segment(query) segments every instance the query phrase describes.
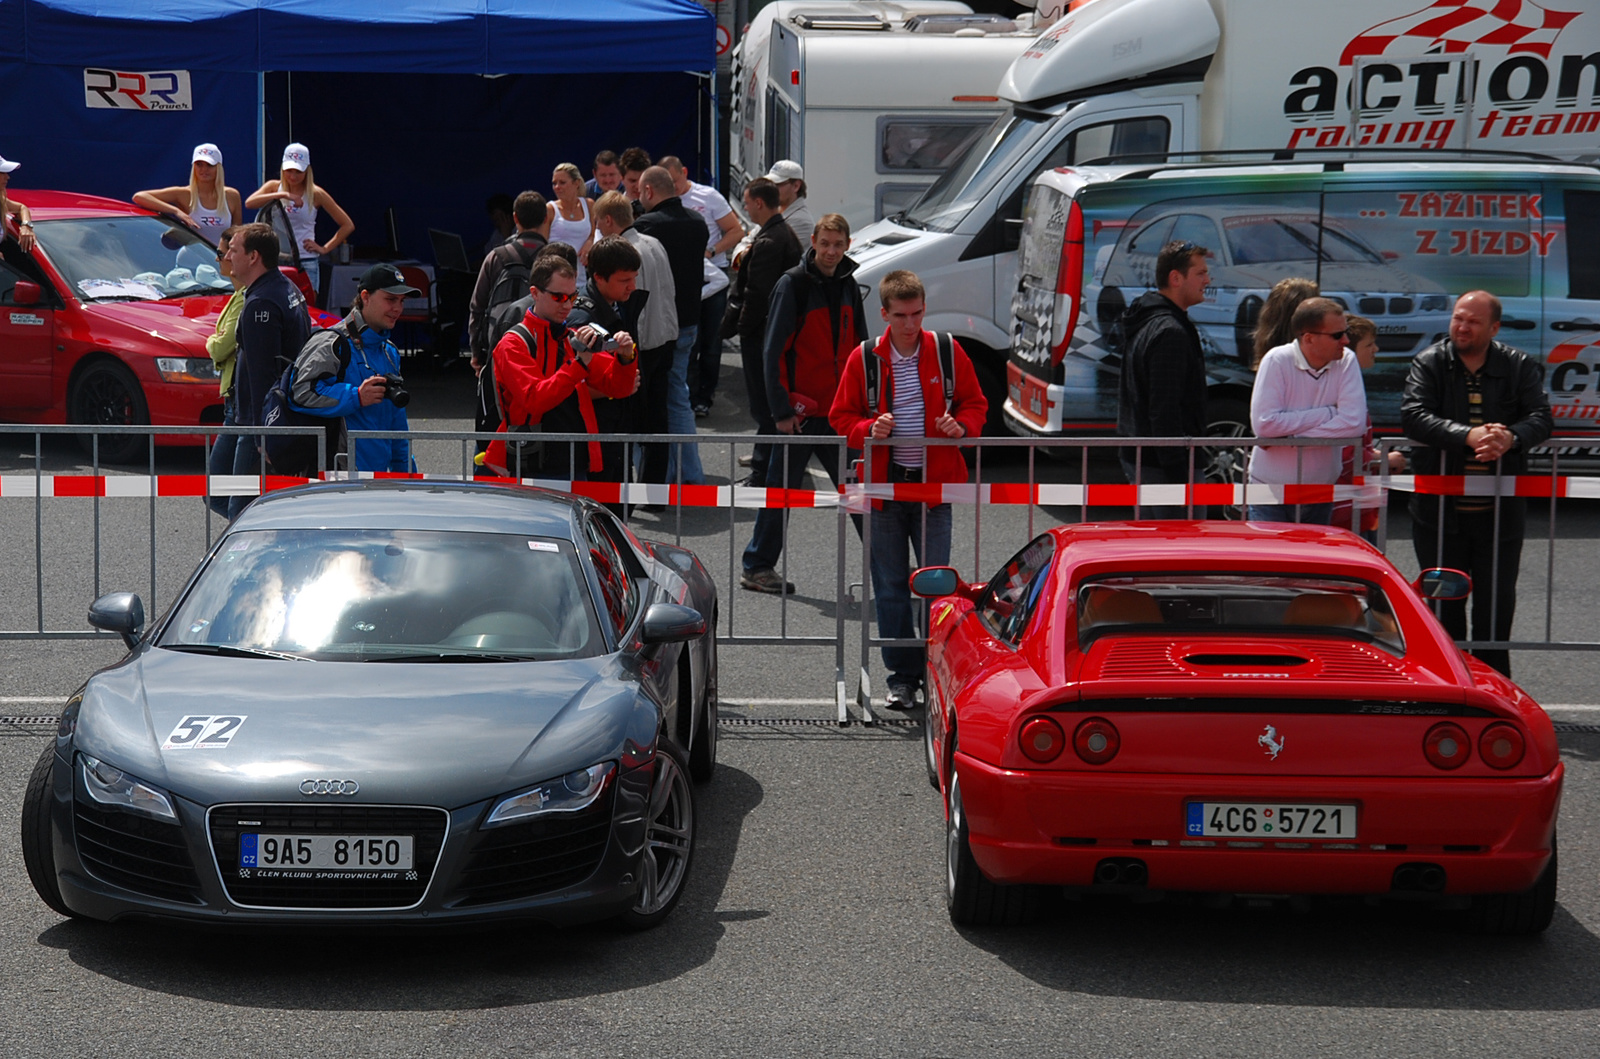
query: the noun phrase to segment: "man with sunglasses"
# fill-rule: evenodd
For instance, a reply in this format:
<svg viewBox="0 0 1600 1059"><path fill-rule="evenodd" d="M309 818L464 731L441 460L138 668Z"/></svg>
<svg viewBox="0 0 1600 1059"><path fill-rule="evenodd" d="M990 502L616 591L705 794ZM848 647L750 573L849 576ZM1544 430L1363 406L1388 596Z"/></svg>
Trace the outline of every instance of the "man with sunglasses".
<svg viewBox="0 0 1600 1059"><path fill-rule="evenodd" d="M1348 333L1342 307L1328 298L1305 299L1295 310L1290 321L1295 340L1267 351L1258 370L1251 399L1251 426L1258 438L1362 438L1367 424L1367 403L1358 359L1346 353ZM1342 447L1325 445L1312 447L1258 446L1251 456L1249 478L1251 485L1334 484L1342 469ZM1331 500L1317 503L1251 502L1246 506L1251 521L1330 524L1334 505Z"/></svg>
<svg viewBox="0 0 1600 1059"><path fill-rule="evenodd" d="M635 346L628 334L618 333L615 353L600 350L593 330L577 328L575 346L565 325L578 293L575 268L561 257L550 253L535 261L530 278L533 303L521 323L508 330L492 352L493 387L501 414L497 436L483 455L484 465L505 476L535 477L565 481L586 480L604 470L601 443L544 442L540 458L508 452L507 435L523 428L549 433L598 435L600 431L594 403L595 394L615 399L630 396L637 387L638 375Z"/></svg>

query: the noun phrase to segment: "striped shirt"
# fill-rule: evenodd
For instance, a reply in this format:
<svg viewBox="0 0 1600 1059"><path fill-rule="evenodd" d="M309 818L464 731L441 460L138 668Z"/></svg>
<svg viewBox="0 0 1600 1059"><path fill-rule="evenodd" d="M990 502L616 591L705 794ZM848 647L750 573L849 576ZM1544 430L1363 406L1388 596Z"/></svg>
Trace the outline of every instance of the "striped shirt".
<svg viewBox="0 0 1600 1059"><path fill-rule="evenodd" d="M892 403L891 409L895 422L891 437L925 437L925 405L919 375L919 357L916 352L909 356L902 356L891 344L891 364L893 376ZM923 468L925 461L924 449L919 446L894 446L892 456L893 462L907 468Z"/></svg>

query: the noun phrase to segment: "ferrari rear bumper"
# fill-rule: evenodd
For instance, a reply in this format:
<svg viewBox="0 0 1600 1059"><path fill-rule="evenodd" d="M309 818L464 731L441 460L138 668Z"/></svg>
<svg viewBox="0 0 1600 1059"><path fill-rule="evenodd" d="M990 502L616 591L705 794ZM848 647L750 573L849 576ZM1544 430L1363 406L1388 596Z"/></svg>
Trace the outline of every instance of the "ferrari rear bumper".
<svg viewBox="0 0 1600 1059"><path fill-rule="evenodd" d="M1444 894L1518 893L1531 887L1549 860L1564 767L1536 778L1372 778L1276 776L1145 775L1104 772L1027 772L999 769L957 753L956 763L973 856L985 875L996 882L1088 886L1095 882L1095 868L1108 857L1143 860L1151 890L1293 894L1382 894L1392 892L1400 865L1423 863L1445 869ZM1186 806L1195 801L1246 803L1344 803L1358 806L1357 836L1338 841L1268 839L1256 836L1198 838L1185 832Z"/></svg>

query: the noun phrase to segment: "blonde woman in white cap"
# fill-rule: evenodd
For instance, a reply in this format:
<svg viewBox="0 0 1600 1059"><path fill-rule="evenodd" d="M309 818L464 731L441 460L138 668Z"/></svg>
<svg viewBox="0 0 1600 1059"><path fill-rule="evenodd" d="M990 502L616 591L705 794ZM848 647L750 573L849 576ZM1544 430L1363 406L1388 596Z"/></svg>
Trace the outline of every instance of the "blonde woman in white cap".
<svg viewBox="0 0 1600 1059"><path fill-rule="evenodd" d="M199 232L211 245L216 246L222 232L242 220L242 208L239 190L226 186L221 151L215 144L205 143L196 146L192 155L190 180L188 185L141 191L134 194L131 200L137 205L155 212L168 215Z"/></svg>
<svg viewBox="0 0 1600 1059"><path fill-rule="evenodd" d="M256 220L271 224L279 235L283 253L289 262L312 273L316 289L321 290L321 263L317 259L329 254L348 239L354 229L354 223L327 191L315 183L307 146L292 142L284 150L278 179L267 180L259 189L245 200L245 207L260 210ZM324 245L315 241L315 221L322 210L339 226L336 232Z"/></svg>
<svg viewBox="0 0 1600 1059"><path fill-rule="evenodd" d="M6 192L10 175L20 164L0 157L0 235L4 234L3 230L7 219L14 217L17 231L17 241L21 250L25 253L32 253L35 243L31 214L25 205L8 199Z"/></svg>

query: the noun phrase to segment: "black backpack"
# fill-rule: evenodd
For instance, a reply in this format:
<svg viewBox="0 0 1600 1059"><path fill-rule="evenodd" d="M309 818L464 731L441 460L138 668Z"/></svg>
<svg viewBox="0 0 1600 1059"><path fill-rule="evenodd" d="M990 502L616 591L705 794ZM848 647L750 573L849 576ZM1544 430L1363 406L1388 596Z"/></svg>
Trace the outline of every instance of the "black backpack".
<svg viewBox="0 0 1600 1059"><path fill-rule="evenodd" d="M531 287L531 265L540 250L527 248L519 242L510 242L494 251L503 255L503 266L490 291L485 314L485 355L491 354L494 347L511 327L521 321L532 304Z"/></svg>
<svg viewBox="0 0 1600 1059"><path fill-rule="evenodd" d="M542 430L541 423L529 422L510 425L500 400L500 391L493 378L493 359L492 354L479 375L480 393L489 395L485 401L492 401L492 409L485 407L484 411L494 416L494 427L506 423L505 434L521 436L505 438L507 472L514 475L543 467L544 448L542 438L526 436L539 434ZM508 328L508 332L515 332L522 340L529 351L530 358L541 364L545 352L525 325L519 322ZM544 375L560 368L562 361L562 343L557 343L554 368L545 366Z"/></svg>
<svg viewBox="0 0 1600 1059"><path fill-rule="evenodd" d="M953 338L947 331L936 335L936 347L941 371L946 413L950 412L955 388L955 377L953 353ZM868 343L862 343L861 348L868 409L875 414L881 414L880 403L882 394L879 358L874 355Z"/></svg>
<svg viewBox="0 0 1600 1059"><path fill-rule="evenodd" d="M262 426L299 426L324 428L327 456L332 457L339 444L343 427L343 419L313 415L295 408L291 400L297 362L289 364L269 389L263 402ZM311 434L269 435L263 437L263 452L267 471L274 474L297 477L315 477L319 470L316 436ZM348 336L336 329L329 329L335 332L334 342L338 357L338 378L342 378L351 360L352 353ZM306 345L323 340L322 332L313 334Z"/></svg>

